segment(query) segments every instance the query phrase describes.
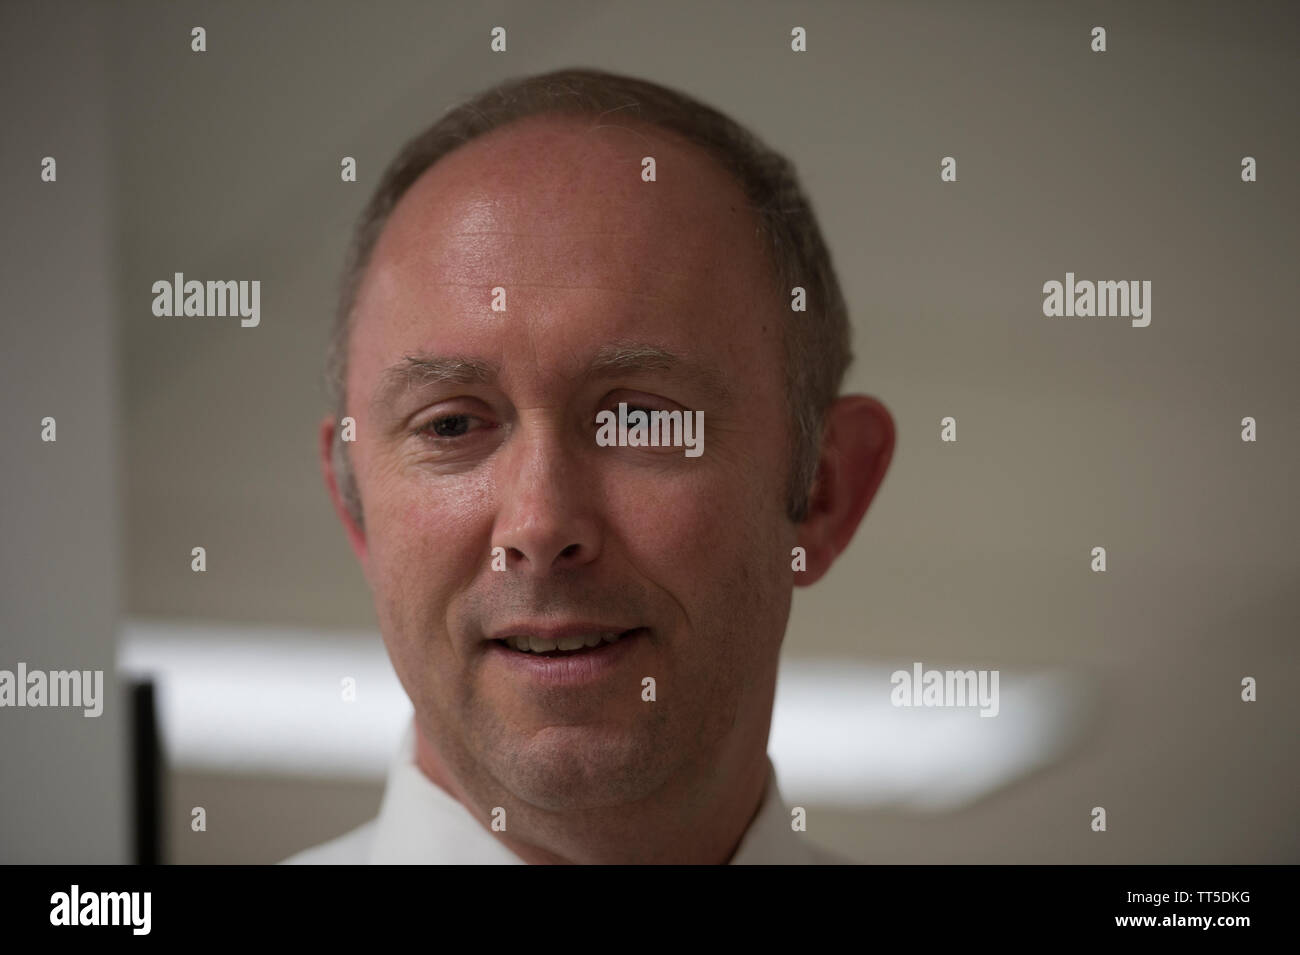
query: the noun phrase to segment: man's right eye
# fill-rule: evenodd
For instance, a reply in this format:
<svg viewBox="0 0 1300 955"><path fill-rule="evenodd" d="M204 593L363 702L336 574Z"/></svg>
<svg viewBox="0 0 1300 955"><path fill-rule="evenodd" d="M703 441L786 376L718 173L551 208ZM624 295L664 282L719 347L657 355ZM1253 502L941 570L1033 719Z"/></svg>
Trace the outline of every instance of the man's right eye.
<svg viewBox="0 0 1300 955"><path fill-rule="evenodd" d="M445 415L432 419L418 429L419 433L438 439L450 439L458 437L468 432L469 428L469 422L475 420L473 416L466 414Z"/></svg>

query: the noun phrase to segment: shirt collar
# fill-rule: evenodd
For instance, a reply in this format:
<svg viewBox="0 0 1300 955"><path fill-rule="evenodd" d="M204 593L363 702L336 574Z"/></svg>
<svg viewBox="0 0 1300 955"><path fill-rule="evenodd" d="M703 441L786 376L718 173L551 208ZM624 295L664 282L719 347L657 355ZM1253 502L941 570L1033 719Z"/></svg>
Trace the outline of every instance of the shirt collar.
<svg viewBox="0 0 1300 955"><path fill-rule="evenodd" d="M369 861L376 864L523 864L522 860L502 844L464 805L425 776L415 763L415 730L413 721L406 726L397 752L390 765L385 792L377 820ZM768 772L763 801L731 860L731 864L803 864L814 861L803 836L791 829L791 815L781 796L774 768L768 758Z"/></svg>

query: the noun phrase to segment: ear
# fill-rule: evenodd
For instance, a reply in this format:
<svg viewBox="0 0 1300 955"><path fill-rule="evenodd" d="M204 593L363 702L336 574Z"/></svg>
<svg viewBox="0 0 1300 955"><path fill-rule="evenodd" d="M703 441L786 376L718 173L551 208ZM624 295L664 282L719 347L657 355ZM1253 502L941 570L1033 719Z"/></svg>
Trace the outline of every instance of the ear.
<svg viewBox="0 0 1300 955"><path fill-rule="evenodd" d="M321 422L319 429L319 454L323 477L330 497L336 513L343 525L349 542L357 558L364 568L367 561L367 548L364 530L360 527L349 512L339 489L339 479L335 472L333 454L334 435L337 423L332 416L326 416Z"/></svg>
<svg viewBox="0 0 1300 955"><path fill-rule="evenodd" d="M797 527L797 543L806 550L807 570L794 575L796 586L808 586L819 580L849 543L888 470L895 444L895 426L889 410L876 399L861 394L839 397L827 411L820 457L807 517Z"/></svg>

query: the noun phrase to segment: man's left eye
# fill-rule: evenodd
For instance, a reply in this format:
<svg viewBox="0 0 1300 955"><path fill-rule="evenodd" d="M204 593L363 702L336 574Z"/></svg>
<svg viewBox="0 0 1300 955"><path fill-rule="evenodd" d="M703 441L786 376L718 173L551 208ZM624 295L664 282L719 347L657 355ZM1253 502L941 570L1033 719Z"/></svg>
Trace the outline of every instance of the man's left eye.
<svg viewBox="0 0 1300 955"><path fill-rule="evenodd" d="M651 420L652 412L656 410L661 410L638 404L626 403L626 412L629 416L638 411L644 413L646 421ZM600 413L607 411L617 416L619 409L619 402L613 402L606 405L602 408ZM592 425L599 426L599 419L592 421Z"/></svg>

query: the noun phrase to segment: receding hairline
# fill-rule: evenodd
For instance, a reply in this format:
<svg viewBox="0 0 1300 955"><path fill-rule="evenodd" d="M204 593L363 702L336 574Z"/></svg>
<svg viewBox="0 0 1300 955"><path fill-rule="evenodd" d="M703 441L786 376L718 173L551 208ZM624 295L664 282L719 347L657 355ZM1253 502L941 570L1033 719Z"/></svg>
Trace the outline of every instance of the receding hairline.
<svg viewBox="0 0 1300 955"><path fill-rule="evenodd" d="M414 175L376 218L368 204L364 217L372 224L362 243L354 247L351 260L343 276L343 299L331 345L332 363L337 369L330 374L330 384L338 392L332 396L340 412L346 399L347 385L343 371L349 366L352 335L360 293L371 270L382 241L398 209L416 188L438 173L445 173L448 160L463 159L466 152L476 145L491 147L504 139L546 127L585 126L588 132L603 129L615 129L642 136L658 136L712 170L732 188L737 207L749 216L755 230L756 250L763 267L760 271L776 293L781 287L784 264L762 238L771 228L764 220L762 207L751 200L741 177L715 149L664 123L637 114L635 101L621 107L601 109L580 105L558 105L506 119L472 135L436 156ZM597 122L608 117L616 122Z"/></svg>
<svg viewBox="0 0 1300 955"><path fill-rule="evenodd" d="M350 274L345 318L349 333L357 318L357 306L396 217L416 191L424 193L426 201L453 216L463 203L508 194L518 181L504 174L483 179L472 153L479 149L500 150L503 141L518 141L551 127L558 133L579 129L586 134L601 129L617 129L644 136L658 136L700 168L710 169L715 181L731 191L715 206L696 205L700 212L726 208L748 218L752 251L759 265L759 275L771 285L770 292L779 289L779 266L761 238L765 226L759 207L749 199L736 175L705 148L675 130L629 114L618 114L621 122L592 125L597 116L566 112L530 114L507 121L447 151L424 168L394 199ZM639 182L640 155L626 161L638 164L628 179ZM493 234L494 230L467 230L462 235ZM543 172L536 174L539 181L548 181L553 175ZM449 176L450 180L432 185L434 179ZM527 155L506 162L527 162ZM543 231L529 233L543 237ZM575 235L567 230L558 234ZM628 198L636 195L629 189Z"/></svg>
<svg viewBox="0 0 1300 955"><path fill-rule="evenodd" d="M354 313L360 294L398 218L412 215L410 201L419 193L419 216L435 215L446 224L460 226L460 219L477 205L541 193L559 196L577 180L561 171L572 168L567 156L519 154L499 159L503 142L525 143L548 125L556 129L564 140L573 141L561 131L588 133L595 129L574 116L542 114L508 122L450 151L426 167L394 201L358 266L350 305ZM683 217L682 227L688 228L706 214L729 211L745 218L738 224L753 241L752 249L764 277L775 277L775 265L758 238L763 225L758 207L749 200L737 178L706 150L670 129L654 129L690 166L692 185L703 182L706 190L689 196L689 204L676 208ZM628 175L621 178L606 166L585 162L586 152L576 148L572 150L597 185L614 184L626 191L601 191L602 198L614 195L634 203L641 203L640 157L654 154L637 151L614 161L629 163ZM529 227L526 233L537 237L581 235L578 231ZM439 233L444 236L500 234L498 229L469 229ZM602 231L597 234L638 236L643 233L639 221L620 232ZM572 200L580 203L589 194L573 193ZM543 226L549 219L539 212L536 225ZM638 120L635 125L649 129L655 124ZM525 177L510 174L522 165ZM656 160L662 160L666 154L660 148ZM681 172L680 167L670 169L673 176Z"/></svg>
<svg viewBox="0 0 1300 955"><path fill-rule="evenodd" d="M718 181L732 190L722 204L746 217L754 232L750 249L761 277L775 288L779 271L758 235L764 225L735 176L707 150L674 130L631 116L628 124L590 124L598 116L566 112L532 114L507 121L447 152L426 167L393 202L359 266L352 288L346 331L341 346L350 352L364 286L383 254L384 240L404 202L418 190L436 189L427 199L435 204L444 195L454 196L465 186L479 197L491 196L499 187L498 180L475 181L476 167L454 167L449 182L430 187L430 177L448 173L447 166L478 145L490 150L499 147L502 139L525 137L552 126L557 132L619 127L640 135L659 135L693 162L712 169ZM419 375L461 377L464 383L487 383L485 367L461 356L415 356L384 369L371 395L355 395L356 400L367 401L373 410L395 389L410 388ZM596 364L646 367L657 361L664 371L670 365L698 370L704 392L723 405L734 399L734 391L708 366L672 352L646 344L628 341L613 343L597 352ZM347 381L339 381L341 402L347 396ZM351 368L350 356L343 354L341 368ZM784 333L777 338L784 358ZM633 169L631 174L639 181L639 172Z"/></svg>

